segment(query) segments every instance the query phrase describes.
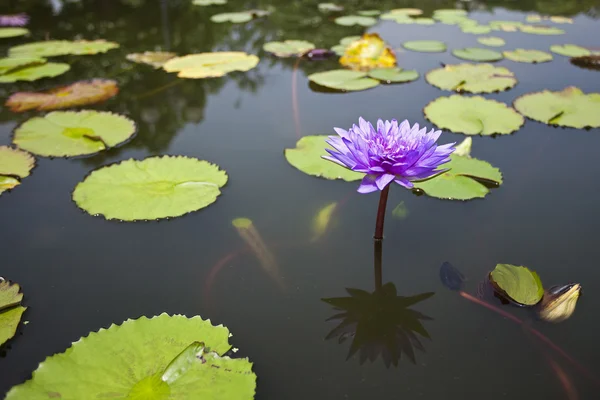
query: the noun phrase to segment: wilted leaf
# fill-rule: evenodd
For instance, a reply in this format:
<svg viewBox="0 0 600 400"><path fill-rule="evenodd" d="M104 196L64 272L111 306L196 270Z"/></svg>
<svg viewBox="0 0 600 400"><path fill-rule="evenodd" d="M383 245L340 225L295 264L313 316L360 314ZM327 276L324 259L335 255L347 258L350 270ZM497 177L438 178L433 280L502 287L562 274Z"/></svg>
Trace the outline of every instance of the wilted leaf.
<svg viewBox="0 0 600 400"><path fill-rule="evenodd" d="M303 54L310 50L314 49L315 45L307 41L299 40L286 40L284 41L280 41L268 42L263 45L263 50L273 54L279 57L287 57L298 56Z"/></svg>
<svg viewBox="0 0 600 400"><path fill-rule="evenodd" d="M531 63L538 63L551 61L553 58L551 54L543 51L535 50L517 49L513 51L504 51L503 53L504 57L510 60L518 62Z"/></svg>
<svg viewBox="0 0 600 400"><path fill-rule="evenodd" d="M510 89L516 85L517 81L513 72L503 67L496 67L491 64L460 64L456 65L449 65L430 71L425 77L428 83L441 89L459 92L482 93L488 93Z"/></svg>
<svg viewBox="0 0 600 400"><path fill-rule="evenodd" d="M9 55L12 57L32 56L39 57L48 57L66 55L88 55L108 52L106 51L120 47L118 43L110 42L103 40L95 40L91 41L83 40L74 41L58 40L52 41L43 41L30 43L9 48Z"/></svg>
<svg viewBox="0 0 600 400"><path fill-rule="evenodd" d="M28 29L22 28L4 28L0 27L0 39L3 38L8 38L22 36L27 35L30 33Z"/></svg>
<svg viewBox="0 0 600 400"><path fill-rule="evenodd" d="M537 273L530 270L523 266L516 266L508 264L497 264L495 268L490 274L490 280L498 292L509 300L511 300L521 305L532 306L538 303L543 298L544 290L541 281Z"/></svg>
<svg viewBox="0 0 600 400"><path fill-rule="evenodd" d="M446 51L446 44L443 42L435 40L416 40L414 41L408 41L403 43L403 47L409 50L421 52L442 52Z"/></svg>
<svg viewBox="0 0 600 400"><path fill-rule="evenodd" d="M367 16L353 15L346 16L342 16L335 19L334 22L339 25L346 26L350 26L357 25L366 27L374 25L377 21L375 18Z"/></svg>
<svg viewBox="0 0 600 400"><path fill-rule="evenodd" d="M419 73L415 70L404 70L400 68L396 67L394 68L382 68L374 69L368 72L368 76L388 83L403 83L413 81L419 78Z"/></svg>
<svg viewBox="0 0 600 400"><path fill-rule="evenodd" d="M355 70L367 70L377 68L388 68L396 66L396 58L394 53L380 37L375 33L373 34L365 34L358 40L350 42L346 48L343 55L339 60L340 64Z"/></svg>
<svg viewBox="0 0 600 400"><path fill-rule="evenodd" d="M10 83L18 81L34 81L39 79L58 76L68 71L71 67L67 64L61 63L46 63L44 64L34 65L13 69L1 75L0 76L0 83Z"/></svg>
<svg viewBox="0 0 600 400"><path fill-rule="evenodd" d="M578 67L593 70L600 70L600 55L592 55L588 56L584 56L574 57L570 59L571 64L578 66Z"/></svg>
<svg viewBox="0 0 600 400"><path fill-rule="evenodd" d="M501 53L489 49L479 48L466 48L462 49L453 50L452 53L455 56L462 59L473 61L491 62L501 60L503 57Z"/></svg>
<svg viewBox="0 0 600 400"><path fill-rule="evenodd" d="M188 55L174 58L168 61L163 65L163 69L168 72L178 72L178 77L195 79L215 77L220 77L232 71L247 71L253 68L258 64L259 60L257 56L247 54L243 52L214 52L212 53L201 53Z"/></svg>
<svg viewBox="0 0 600 400"><path fill-rule="evenodd" d="M550 48L551 51L557 54L569 57L575 57L588 56L592 54L591 51L583 47L571 44L564 45L552 45Z"/></svg>
<svg viewBox="0 0 600 400"><path fill-rule="evenodd" d="M20 179L27 177L35 165L35 159L29 153L6 146L0 146L0 194L6 190L11 189L20 184Z"/></svg>
<svg viewBox="0 0 600 400"><path fill-rule="evenodd" d="M379 81L368 77L366 72L345 70L346 69L338 69L329 71L312 74L308 76L309 80L319 85L337 90L352 91L357 91L369 89L379 85Z"/></svg>
<svg viewBox="0 0 600 400"><path fill-rule="evenodd" d="M14 336L22 315L26 308L20 305L23 297L23 295L20 291L20 286L15 283L13 284L0 278L0 346L10 339ZM0 155L5 156L1 152L3 148L0 148ZM0 169L2 162L2 158L0 158Z"/></svg>
<svg viewBox="0 0 600 400"><path fill-rule="evenodd" d="M506 45L504 39L497 37L480 37L476 40L480 43L487 46L497 47Z"/></svg>
<svg viewBox="0 0 600 400"><path fill-rule="evenodd" d="M167 61L177 56L177 54L170 52L151 51L147 51L143 53L133 53L126 56L127 60L138 63L141 63L150 65L157 69L162 67Z"/></svg>

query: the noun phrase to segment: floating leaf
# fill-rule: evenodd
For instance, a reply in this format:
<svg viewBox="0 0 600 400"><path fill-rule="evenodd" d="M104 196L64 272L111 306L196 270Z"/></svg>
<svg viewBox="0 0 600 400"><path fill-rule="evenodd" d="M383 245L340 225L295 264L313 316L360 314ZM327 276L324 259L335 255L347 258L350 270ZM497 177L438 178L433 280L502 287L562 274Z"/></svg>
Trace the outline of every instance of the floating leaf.
<svg viewBox="0 0 600 400"><path fill-rule="evenodd" d="M318 5L318 9L323 12L340 12L344 10L344 6L338 5L334 3L319 3Z"/></svg>
<svg viewBox="0 0 600 400"><path fill-rule="evenodd" d="M180 156L165 156L163 157L150 157L140 161L132 159L95 170L77 185L73 193L73 199L78 206L92 215L102 214L106 219L118 219L124 221L153 220L180 216L206 207L215 201L221 193L220 189L228 180L227 174L217 166L206 161Z"/></svg>
<svg viewBox="0 0 600 400"><path fill-rule="evenodd" d="M192 3L192 4L200 6L223 5L227 3L227 0L193 0Z"/></svg>
<svg viewBox="0 0 600 400"><path fill-rule="evenodd" d="M126 55L126 59L133 62L147 64L152 66L157 69L163 67L164 63L173 58L178 54L170 52L152 51L147 51L143 53L134 53Z"/></svg>
<svg viewBox="0 0 600 400"><path fill-rule="evenodd" d="M13 284L0 278L0 346L13 337L16 333L17 327L26 308L20 305L24 294L20 293L20 286L15 283ZM0 159L0 164L2 164L1 157Z"/></svg>
<svg viewBox="0 0 600 400"><path fill-rule="evenodd" d="M465 26L461 27L462 33L481 34L486 34L491 32L492 28L488 26L480 25L468 25L470 26Z"/></svg>
<svg viewBox="0 0 600 400"><path fill-rule="evenodd" d="M530 270L523 266L516 266L508 264L497 264L495 268L490 274L490 280L498 292L509 300L511 300L521 305L530 306L537 304L543 298L544 290L541 281L537 273Z"/></svg>
<svg viewBox="0 0 600 400"><path fill-rule="evenodd" d="M510 60L518 62L531 63L539 63L551 61L553 58L551 54L543 51L535 50L521 49L517 49L513 51L504 51L503 53L504 57Z"/></svg>
<svg viewBox="0 0 600 400"><path fill-rule="evenodd" d="M408 209L405 204L402 200L392 211L392 216L397 219L402 220L406 219L408 217L409 213Z"/></svg>
<svg viewBox="0 0 600 400"><path fill-rule="evenodd" d="M315 242L319 240L327 231L330 225L331 219L333 214L337 208L338 204L337 202L332 202L321 208L317 213L313 219L311 227L312 235L311 242Z"/></svg>
<svg viewBox="0 0 600 400"><path fill-rule="evenodd" d="M559 24L573 24L573 19L568 17L558 16L550 16L549 19L552 22Z"/></svg>
<svg viewBox="0 0 600 400"><path fill-rule="evenodd" d="M315 45L311 42L300 40L286 40L282 42L276 41L272 42L268 42L263 45L263 50L274 54L279 57L287 57L298 56L303 54L310 50L314 49Z"/></svg>
<svg viewBox="0 0 600 400"><path fill-rule="evenodd" d="M0 38L8 38L22 36L27 35L30 33L28 29L22 28L0 28Z"/></svg>
<svg viewBox="0 0 600 400"><path fill-rule="evenodd" d="M234 359L220 356L231 348L228 342L229 331L221 325L215 326L197 316L189 319L181 315L162 314L150 319L144 317L134 320L128 320L119 325L112 325L107 329L101 329L77 341L65 352L48 357L33 373L32 379L11 389L5 399L10 400L53 398L72 399L93 399L106 398L163 400L167 399L254 399L256 375L251 371L252 365L247 359Z"/></svg>
<svg viewBox="0 0 600 400"><path fill-rule="evenodd" d="M345 70L346 69L338 69L329 71L312 74L308 76L309 80L319 85L337 90L352 91L357 91L369 89L379 85L379 81L368 77L366 72Z"/></svg>
<svg viewBox="0 0 600 400"><path fill-rule="evenodd" d="M555 125L576 128L600 127L600 93L595 93L585 94L581 89L572 86L560 91L553 92L548 90L526 94L518 98L514 102L514 106L520 113L533 120L539 121L551 125Z"/></svg>
<svg viewBox="0 0 600 400"><path fill-rule="evenodd" d="M469 13L465 10L459 9L437 9L439 10L434 10L434 15L441 16L465 16Z"/></svg>
<svg viewBox="0 0 600 400"><path fill-rule="evenodd" d="M362 16L368 16L372 17L377 16L381 14L381 11L377 10L360 10L362 11L358 11L357 13Z"/></svg>
<svg viewBox="0 0 600 400"><path fill-rule="evenodd" d="M423 17L424 18L413 18L413 22L416 24L423 25L433 25L435 24L435 20L431 18L427 18Z"/></svg>
<svg viewBox="0 0 600 400"><path fill-rule="evenodd" d="M462 59L473 61L490 62L501 60L503 58L502 54L496 51L488 49L480 48L476 48L468 48L453 50L452 53L455 57Z"/></svg>
<svg viewBox="0 0 600 400"><path fill-rule="evenodd" d="M396 67L394 68L384 68L374 69L368 72L368 76L388 83L403 83L413 81L419 78L419 73L415 70L404 70L400 68Z"/></svg>
<svg viewBox="0 0 600 400"><path fill-rule="evenodd" d="M26 121L15 130L13 140L16 145L34 154L51 157L67 157L92 154L119 145L131 137L135 132L135 123L124 116L107 112L85 110L80 112L68 111L57 111L49 113L42 117L35 117Z"/></svg>
<svg viewBox="0 0 600 400"><path fill-rule="evenodd" d="M358 40L353 41L348 44L343 55L339 60L340 64L355 70L367 70L377 68L388 68L396 66L396 58L394 53L386 43L376 34L365 34Z"/></svg>
<svg viewBox="0 0 600 400"><path fill-rule="evenodd" d="M20 179L27 177L35 165L35 159L29 153L6 146L0 146L0 194L5 191L11 189L20 184Z"/></svg>
<svg viewBox="0 0 600 400"><path fill-rule="evenodd" d="M519 27L521 32L525 33L543 35L556 35L563 34L566 32L563 30L555 27L551 27L536 25L523 25Z"/></svg>
<svg viewBox="0 0 600 400"><path fill-rule="evenodd" d="M14 69L0 76L0 83L10 83L18 81L33 81L44 78L57 76L67 72L70 68L69 64L59 63L44 63L46 64L35 65Z"/></svg>
<svg viewBox="0 0 600 400"><path fill-rule="evenodd" d="M488 23L488 24L491 28L495 30L499 30L511 32L515 32L518 28L524 25L523 23L519 21L501 20L493 20Z"/></svg>
<svg viewBox="0 0 600 400"><path fill-rule="evenodd" d="M443 90L450 90L458 92L485 93L507 90L515 86L517 81L513 72L503 67L496 67L491 64L465 64L449 65L431 71L425 75L427 82Z"/></svg>
<svg viewBox="0 0 600 400"><path fill-rule="evenodd" d="M327 155L326 148L333 148L325 142L328 136L324 135L318 135L316 136L306 136L301 138L296 144L296 148L285 149L284 154L288 162L293 166L306 174L331 180L336 179L342 179L346 181L353 181L362 179L364 174L352 171L330 161L323 159L322 156Z"/></svg>
<svg viewBox="0 0 600 400"><path fill-rule="evenodd" d="M255 18L253 14L249 12L233 12L231 13L222 13L213 15L210 19L212 22L219 23L229 22L232 23L244 23L249 21Z"/></svg>
<svg viewBox="0 0 600 400"><path fill-rule="evenodd" d="M446 51L446 44L443 42L435 40L416 40L414 41L407 41L402 44L403 47L409 50L421 52L442 52Z"/></svg>
<svg viewBox="0 0 600 400"><path fill-rule="evenodd" d="M400 8L398 9L392 9L389 13L396 14L400 14L410 16L417 16L423 14L423 12L421 9L413 8Z"/></svg>
<svg viewBox="0 0 600 400"><path fill-rule="evenodd" d="M55 40L53 41L43 41L30 43L9 48L9 53L10 57L23 56L48 57L66 55L90 55L100 53L104 53L112 49L118 48L120 44L103 40L97 40L89 41L85 40L71 41L64 40L60 41Z"/></svg>
<svg viewBox="0 0 600 400"><path fill-rule="evenodd" d="M178 77L196 79L214 77L220 77L232 71L247 71L253 68L258 64L259 60L257 56L247 54L243 52L213 52L211 53L201 53L188 55L174 58L168 61L163 65L163 69L168 72L178 72Z"/></svg>
<svg viewBox="0 0 600 400"><path fill-rule="evenodd" d="M557 54L569 57L575 57L588 56L592 54L591 51L583 47L571 44L567 44L563 45L552 45L550 48L551 51Z"/></svg>
<svg viewBox="0 0 600 400"><path fill-rule="evenodd" d="M367 27L371 26L376 24L377 20L375 18L367 16L351 15L336 18L334 21L336 24L344 26L350 26L357 25Z"/></svg>
<svg viewBox="0 0 600 400"><path fill-rule="evenodd" d="M540 22L542 21L542 17L540 15L534 14L532 15L527 15L526 17L526 21L528 22L535 23Z"/></svg>
<svg viewBox="0 0 600 400"><path fill-rule="evenodd" d="M36 57L8 57L4 58L0 58L0 76L14 70L28 66L38 65L46 63L47 59Z"/></svg>
<svg viewBox="0 0 600 400"><path fill-rule="evenodd" d="M518 130L524 123L524 118L506 104L478 96L470 97L465 97L458 95L447 97L440 97L429 103L424 109L425 115L429 120L440 128L469 135L485 135L508 134ZM446 164L443 168L449 168Z"/></svg>
<svg viewBox="0 0 600 400"><path fill-rule="evenodd" d="M58 109L88 105L104 101L116 95L118 92L117 82L113 80L95 79L94 80L77 82L67 86L57 88L44 92L19 92L14 94L9 97L5 104L8 107L14 112L21 112L33 109L40 111L54 110Z"/></svg>
<svg viewBox="0 0 600 400"><path fill-rule="evenodd" d="M20 286L17 284L11 284L11 283L0 278L0 311L3 311L9 308L19 305L22 301L23 295L20 291ZM4 342L0 340L0 345Z"/></svg>
<svg viewBox="0 0 600 400"><path fill-rule="evenodd" d="M497 37L481 37L476 39L478 42L484 45L495 47L503 46L506 44L505 43L504 39Z"/></svg>

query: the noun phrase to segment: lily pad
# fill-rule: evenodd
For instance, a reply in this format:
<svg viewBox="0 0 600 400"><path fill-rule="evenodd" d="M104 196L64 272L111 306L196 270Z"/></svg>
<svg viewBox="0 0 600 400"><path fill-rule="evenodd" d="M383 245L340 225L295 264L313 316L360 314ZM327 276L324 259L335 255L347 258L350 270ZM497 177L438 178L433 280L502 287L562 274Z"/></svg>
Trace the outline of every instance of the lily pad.
<svg viewBox="0 0 600 400"><path fill-rule="evenodd" d="M365 174L352 171L322 158L322 156L327 155L326 148L332 148L326 142L328 135L303 136L296 144L296 148L285 149L284 154L286 159L292 166L309 175L323 178L331 180L337 179L341 179L345 181L354 181L362 179Z"/></svg>
<svg viewBox="0 0 600 400"><path fill-rule="evenodd" d="M491 64L465 64L449 65L430 71L425 77L428 83L441 89L459 92L480 93L489 93L507 90L515 86L517 81L513 72L503 67L496 67Z"/></svg>
<svg viewBox="0 0 600 400"><path fill-rule="evenodd" d="M329 71L312 74L308 76L309 80L319 85L337 90L350 91L357 91L369 89L379 85L379 81L368 77L366 72L345 70L346 69L338 69Z"/></svg>
<svg viewBox="0 0 600 400"><path fill-rule="evenodd" d="M28 66L38 65L46 63L47 59L36 57L8 57L4 58L0 58L0 76L14 70Z"/></svg>
<svg viewBox="0 0 600 400"><path fill-rule="evenodd" d="M0 146L0 194L7 190L9 190L20 184L20 179L27 177L35 165L35 159L29 153L6 146Z"/></svg>
<svg viewBox="0 0 600 400"><path fill-rule="evenodd" d="M161 400L172 399L254 399L257 376L252 372L252 363L247 359L233 359L221 356L232 347L228 342L229 330L221 325L215 326L197 316L190 318L180 315L162 314L150 319L143 317L91 333L75 342L65 352L48 357L33 373L32 379L11 389L7 395L6 400L54 398L71 399L93 399L107 398Z"/></svg>
<svg viewBox="0 0 600 400"><path fill-rule="evenodd" d="M419 18L413 18L413 22L416 24L423 25L433 25L437 22L435 20L431 18L421 17Z"/></svg>
<svg viewBox="0 0 600 400"><path fill-rule="evenodd" d="M563 45L552 45L550 48L551 51L557 54L569 57L575 57L588 56L593 53L591 51L583 47L571 44L567 44Z"/></svg>
<svg viewBox="0 0 600 400"><path fill-rule="evenodd" d="M481 34L486 34L491 32L492 28L488 26L482 25L469 25L461 27L462 33Z"/></svg>
<svg viewBox="0 0 600 400"><path fill-rule="evenodd" d="M381 14L381 11L372 9L374 10L362 10L357 12L358 15L364 16L368 16L373 17L377 16Z"/></svg>
<svg viewBox="0 0 600 400"><path fill-rule="evenodd" d="M473 47L471 48L466 48L454 50L452 52L453 55L458 58L472 61L489 62L497 61L502 59L503 57L501 53L490 49L478 48Z"/></svg>
<svg viewBox="0 0 600 400"><path fill-rule="evenodd" d="M459 9L436 9L438 10L434 10L434 15L442 16L465 16L469 13L465 10Z"/></svg>
<svg viewBox="0 0 600 400"><path fill-rule="evenodd" d="M163 69L168 72L178 72L178 77L196 79L215 77L220 77L232 71L247 71L253 68L258 64L259 60L257 56L247 54L243 52L214 52L210 53L204 53L192 54L181 57L174 58L168 61L163 65Z"/></svg>
<svg viewBox="0 0 600 400"><path fill-rule="evenodd" d="M549 19L552 22L559 24L573 24L573 22L574 22L572 18L561 16L550 16Z"/></svg>
<svg viewBox="0 0 600 400"><path fill-rule="evenodd" d="M176 217L204 208L216 201L228 179L227 174L217 166L206 161L180 156L165 156L163 157L150 157L140 161L131 159L95 170L77 185L73 193L73 199L78 206L92 215L102 214L106 219L116 219L124 221L149 220Z"/></svg>
<svg viewBox="0 0 600 400"><path fill-rule="evenodd" d="M27 35L30 33L28 29L22 28L0 28L0 38L6 38L17 37Z"/></svg>
<svg viewBox="0 0 600 400"><path fill-rule="evenodd" d="M18 81L35 81L39 79L58 76L66 72L70 69L70 65L63 63L45 63L45 64L26 66L28 67L13 69L5 74L0 75L0 83L12 83Z"/></svg>
<svg viewBox="0 0 600 400"><path fill-rule="evenodd" d="M356 70L368 70L376 68L390 68L396 66L396 56L389 46L383 41L377 33L368 33L363 35L360 39L350 42L347 46L342 57L340 58L339 63L344 66Z"/></svg>
<svg viewBox="0 0 600 400"><path fill-rule="evenodd" d="M67 86L56 88L43 92L19 92L14 94L9 97L5 104L8 107L14 112L21 112L34 109L40 111L45 111L93 104L104 101L116 95L118 92L117 82L113 80L95 79L94 80L77 82Z"/></svg>
<svg viewBox="0 0 600 400"><path fill-rule="evenodd" d="M447 48L445 43L440 41L434 40L416 40L414 41L407 41L402 44L403 47L409 50L420 52L444 52Z"/></svg>
<svg viewBox="0 0 600 400"><path fill-rule="evenodd" d="M528 306L532 306L538 303L543 298L544 290L541 281L537 273L523 266L516 266L508 264L497 264L495 268L490 274L490 280L498 292L509 299L521 305Z"/></svg>
<svg viewBox="0 0 600 400"><path fill-rule="evenodd" d="M517 98L514 102L514 106L520 113L533 120L539 121L551 125L555 125L576 128L600 127L600 93L593 93L585 94L581 89L572 86L560 91L553 92L546 90L540 92L530 93Z"/></svg>
<svg viewBox="0 0 600 400"><path fill-rule="evenodd" d="M497 101L486 99L480 96L468 97L455 95L447 97L440 97L429 103L424 109L425 115L429 120L441 129L446 129L458 133L463 133L469 135L484 135L509 134L519 129L524 123L524 118L513 109L502 103Z"/></svg>
<svg viewBox="0 0 600 400"><path fill-rule="evenodd" d="M503 20L493 20L488 23L488 24L492 29L497 30L512 32L518 31L516 30L525 24L519 21Z"/></svg>
<svg viewBox="0 0 600 400"><path fill-rule="evenodd" d="M367 27L371 26L376 24L377 20L374 17L355 15L350 15L346 16L342 16L335 19L334 22L339 25L346 26L351 26L355 25Z"/></svg>
<svg viewBox="0 0 600 400"><path fill-rule="evenodd" d="M481 38L477 38L477 41L482 44L488 46L497 47L504 46L506 42L502 38L496 37L479 37Z"/></svg>
<svg viewBox="0 0 600 400"><path fill-rule="evenodd" d="M421 9L413 8L400 8L398 9L392 9L389 13L395 14L399 14L411 16L417 16L423 14L423 12Z"/></svg>
<svg viewBox="0 0 600 400"><path fill-rule="evenodd" d="M143 53L133 53L126 56L127 60L138 63L147 64L152 66L157 69L162 67L167 61L177 56L177 54L171 52L151 51L147 51Z"/></svg>
<svg viewBox="0 0 600 400"><path fill-rule="evenodd" d="M279 57L289 57L302 55L306 52L315 48L314 44L310 42L301 40L286 40L282 42L276 41L272 42L268 42L263 45L263 50L273 54Z"/></svg>
<svg viewBox="0 0 600 400"><path fill-rule="evenodd" d="M525 33L541 35L558 35L566 33L564 30L554 27L543 26L537 25L523 25L519 27L521 32Z"/></svg>
<svg viewBox="0 0 600 400"><path fill-rule="evenodd" d="M212 22L219 23L229 22L232 23L244 23L250 21L256 17L250 12L233 12L231 13L222 13L213 15L210 19Z"/></svg>
<svg viewBox="0 0 600 400"><path fill-rule="evenodd" d="M384 68L374 69L368 72L368 76L388 83L403 83L413 81L419 79L419 73L415 70L404 70L400 68L396 67L394 68Z"/></svg>
<svg viewBox="0 0 600 400"><path fill-rule="evenodd" d="M68 111L57 111L49 113L42 117L35 117L26 121L15 130L13 141L17 146L34 154L50 157L68 157L93 154L111 147L117 146L132 137L135 132L135 123L124 116L107 112L85 110L80 112Z"/></svg>
<svg viewBox="0 0 600 400"><path fill-rule="evenodd" d="M504 51L503 53L504 57L510 60L518 62L531 63L537 63L548 62L552 60L553 56L549 53L543 51L535 50L521 49L517 49L513 51Z"/></svg>
<svg viewBox="0 0 600 400"><path fill-rule="evenodd" d="M220 5L223 5L227 3L227 0L193 0L192 3L192 4L200 6Z"/></svg>
<svg viewBox="0 0 600 400"><path fill-rule="evenodd" d="M5 281L0 278L0 346L10 339L15 335L17 327L26 308L26 307L21 306L23 295L18 284Z"/></svg>
<svg viewBox="0 0 600 400"><path fill-rule="evenodd" d="M340 12L344 10L344 7L340 5L333 3L319 3L318 5L318 9L323 12Z"/></svg>
<svg viewBox="0 0 600 400"><path fill-rule="evenodd" d="M83 40L74 41L58 40L48 41L35 42L12 47L8 50L11 57L22 56L49 57L67 55L89 55L103 53L119 47L118 43L111 42L103 40L95 40L91 41Z"/></svg>

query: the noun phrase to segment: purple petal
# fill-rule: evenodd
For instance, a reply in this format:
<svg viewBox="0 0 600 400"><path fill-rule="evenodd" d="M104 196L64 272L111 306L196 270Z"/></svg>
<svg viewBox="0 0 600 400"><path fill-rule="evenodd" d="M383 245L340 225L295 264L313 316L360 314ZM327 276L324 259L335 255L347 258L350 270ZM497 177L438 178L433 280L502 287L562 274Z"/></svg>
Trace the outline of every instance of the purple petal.
<svg viewBox="0 0 600 400"><path fill-rule="evenodd" d="M383 174L379 176L378 176L376 180L376 184L379 190L382 190L395 179L395 176L391 174Z"/></svg>
<svg viewBox="0 0 600 400"><path fill-rule="evenodd" d="M404 178L398 176L396 180L395 178L395 182L406 188L411 189L414 187L414 184L408 180Z"/></svg>
<svg viewBox="0 0 600 400"><path fill-rule="evenodd" d="M366 193L370 193L378 190L378 188L375 182L375 181L377 177L376 175L366 175L363 179L357 191L364 194Z"/></svg>

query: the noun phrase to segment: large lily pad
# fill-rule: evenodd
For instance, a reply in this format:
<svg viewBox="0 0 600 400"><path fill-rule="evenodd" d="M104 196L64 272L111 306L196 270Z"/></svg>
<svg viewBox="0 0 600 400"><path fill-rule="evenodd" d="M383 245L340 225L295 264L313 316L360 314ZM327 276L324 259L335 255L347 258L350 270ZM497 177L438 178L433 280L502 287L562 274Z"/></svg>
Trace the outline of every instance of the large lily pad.
<svg viewBox="0 0 600 400"><path fill-rule="evenodd" d="M0 75L0 83L10 83L18 81L34 81L39 79L58 76L66 72L70 69L70 65L63 63L44 63L46 64L33 65L22 68L13 69L6 73Z"/></svg>
<svg viewBox="0 0 600 400"><path fill-rule="evenodd" d="M127 60L138 63L147 64L152 66L157 69L162 67L167 61L177 56L177 54L171 52L151 51L147 51L143 53L131 53L126 56Z"/></svg>
<svg viewBox="0 0 600 400"><path fill-rule="evenodd" d="M258 56L246 54L245 52L214 52L210 53L204 53L192 54L181 57L174 58L168 61L163 65L163 69L168 72L178 72L178 77L195 79L215 77L220 77L232 71L247 71L253 68L258 64L259 60Z"/></svg>
<svg viewBox="0 0 600 400"><path fill-rule="evenodd" d="M538 303L543 298L544 290L541 281L537 273L523 266L516 266L508 264L497 264L495 268L490 274L490 280L498 292L509 299L521 305L532 306Z"/></svg>
<svg viewBox="0 0 600 400"><path fill-rule="evenodd" d="M416 40L414 41L407 41L402 44L403 47L409 50L420 52L442 52L446 51L446 45L444 42L435 40Z"/></svg>
<svg viewBox="0 0 600 400"><path fill-rule="evenodd" d="M217 166L206 161L180 156L166 156L162 157L150 157L140 161L131 159L95 170L77 185L73 193L73 199L79 207L93 215L101 214L107 219L116 219L124 221L153 220L180 216L204 208L216 201L221 192L220 188L225 185L228 179L227 174Z"/></svg>
<svg viewBox="0 0 600 400"><path fill-rule="evenodd" d="M588 56L592 54L592 52L586 48L579 46L571 44L566 44L564 45L552 45L550 48L551 51L557 54L569 57L575 57Z"/></svg>
<svg viewBox="0 0 600 400"><path fill-rule="evenodd" d="M492 36L488 37L481 37L477 38L477 41L482 44L487 46L496 47L504 46L506 42L505 43L504 39L497 37Z"/></svg>
<svg viewBox="0 0 600 400"><path fill-rule="evenodd" d="M555 27L551 27L538 25L523 25L519 27L521 32L525 33L541 35L558 35L563 34L566 32L563 30Z"/></svg>
<svg viewBox="0 0 600 400"><path fill-rule="evenodd" d="M490 62L501 60L503 58L502 54L496 51L488 49L480 48L476 48L466 48L453 50L452 53L455 57L471 61Z"/></svg>
<svg viewBox="0 0 600 400"><path fill-rule="evenodd" d="M189 319L181 315L161 315L150 319L143 317L94 332L72 344L65 352L48 357L33 373L32 379L11 389L7 395L6 400L28 400L54 398L71 399L95 399L106 398L158 400L199 399L254 399L256 375L252 371L252 363L245 359L234 359L220 356L231 348L228 342L229 331L224 326L215 326L197 316Z"/></svg>
<svg viewBox="0 0 600 400"><path fill-rule="evenodd" d="M429 103L424 109L425 115L429 120L440 128L469 135L484 135L509 134L519 129L524 123L524 118L513 109L502 103L497 101L486 99L480 96L468 97L454 95L447 97L440 97Z"/></svg>
<svg viewBox="0 0 600 400"><path fill-rule="evenodd" d="M419 78L419 73L415 70L404 70L400 68L396 67L394 68L384 68L374 69L368 72L368 76L379 80L384 82L391 83L403 83L413 81Z"/></svg>
<svg viewBox="0 0 600 400"><path fill-rule="evenodd" d="M377 68L388 68L396 66L396 56L389 46L382 40L378 34L375 33L371 34L365 34L358 40L348 43L343 55L339 61L341 65L357 70L367 70Z"/></svg>
<svg viewBox="0 0 600 400"><path fill-rule="evenodd" d="M95 40L91 41L83 40L74 41L58 40L48 41L35 42L12 47L9 50L10 57L23 56L48 57L66 55L89 55L103 53L119 47L118 43L111 42L103 40Z"/></svg>
<svg viewBox="0 0 600 400"><path fill-rule="evenodd" d="M354 172L328 160L323 159L322 156L327 155L326 148L332 148L326 141L328 137L325 135L303 136L296 144L296 148L285 149L284 155L288 162L294 167L306 174L331 180L336 179L341 179L345 181L354 181L362 179L365 174Z"/></svg>
<svg viewBox="0 0 600 400"><path fill-rule="evenodd" d="M118 92L117 82L113 80L95 79L94 80L77 82L67 86L55 88L44 92L19 92L14 94L9 97L5 104L8 107L14 112L21 112L34 109L40 111L45 111L93 104L104 101L116 95Z"/></svg>
<svg viewBox="0 0 600 400"><path fill-rule="evenodd" d="M0 75L2 75L17 69L35 65L40 65L46 63L46 59L38 57L28 57L12 57L0 58Z"/></svg>
<svg viewBox="0 0 600 400"><path fill-rule="evenodd" d="M312 74L308 76L309 80L319 85L337 90L350 91L357 91L369 89L379 85L379 81L368 77L367 72L344 70L346 69L338 69L329 71Z"/></svg>
<svg viewBox="0 0 600 400"><path fill-rule="evenodd" d="M342 16L335 19L334 22L339 25L346 26L351 26L355 25L367 27L371 26L376 24L377 19L368 16L352 15Z"/></svg>
<svg viewBox="0 0 600 400"><path fill-rule="evenodd" d="M8 38L22 36L27 35L30 33L28 29L24 28L1 28L0 26L0 38Z"/></svg>
<svg viewBox="0 0 600 400"><path fill-rule="evenodd" d="M23 295L20 291L19 285L15 283L13 284L0 278L0 346L10 339L15 335L17 327L26 308L26 307L21 306Z"/></svg>
<svg viewBox="0 0 600 400"><path fill-rule="evenodd" d="M35 159L29 153L6 146L0 146L0 194L7 190L9 190L20 184L20 179L27 177L35 165Z"/></svg>
<svg viewBox="0 0 600 400"><path fill-rule="evenodd" d="M499 91L507 90L515 86L517 81L513 72L506 68L502 67L496 67L491 64L460 64L456 65L449 65L430 71L425 77L428 83L441 89L459 92L482 93L489 93Z"/></svg>
<svg viewBox="0 0 600 400"><path fill-rule="evenodd" d="M279 57L289 57L302 55L306 52L315 48L314 44L310 42L301 40L286 40L282 42L276 41L272 42L268 42L263 45L263 49L268 52L273 54Z"/></svg>
<svg viewBox="0 0 600 400"><path fill-rule="evenodd" d="M514 102L514 107L522 114L531 119L545 123L550 125L554 125L577 128L600 127L600 93L594 93L586 94L580 89L576 87L568 87L563 90L554 92L546 90L540 92L530 93L517 98Z"/></svg>
<svg viewBox="0 0 600 400"><path fill-rule="evenodd" d="M80 112L68 111L57 111L49 113L42 117L35 117L28 120L15 130L13 141L17 146L34 154L50 157L67 157L92 154L120 144L132 137L135 132L135 126L134 122L123 116L107 112L85 110Z"/></svg>
<svg viewBox="0 0 600 400"><path fill-rule="evenodd" d="M552 60L553 58L551 54L546 52L537 50L521 49L517 49L512 51L504 51L503 53L504 57L510 60L518 62L531 63L537 63L548 62Z"/></svg>

